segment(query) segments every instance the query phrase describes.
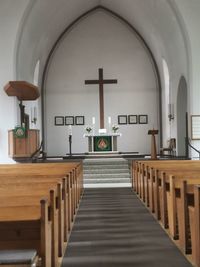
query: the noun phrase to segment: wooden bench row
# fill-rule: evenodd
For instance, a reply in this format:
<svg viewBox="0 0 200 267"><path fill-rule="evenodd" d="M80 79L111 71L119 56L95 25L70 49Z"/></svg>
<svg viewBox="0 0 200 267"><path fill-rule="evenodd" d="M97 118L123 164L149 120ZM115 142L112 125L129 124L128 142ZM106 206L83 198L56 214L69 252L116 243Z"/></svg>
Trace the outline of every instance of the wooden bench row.
<svg viewBox="0 0 200 267"><path fill-rule="evenodd" d="M200 189L199 185L200 183L200 161L185 161L169 160L163 161L159 161L147 161L133 162L133 171L132 184L135 191L154 215L168 231L169 235L176 240L179 247L185 254L191 254L192 262L198 267L200 266L200 255L199 251L200 247Z"/></svg>
<svg viewBox="0 0 200 267"><path fill-rule="evenodd" d="M48 267L58 267L60 263L65 250L69 234L71 230L77 208L83 191L82 170L82 163L45 163L43 164L28 164L0 165L0 249L26 249L30 248L36 250L41 260L41 266Z"/></svg>

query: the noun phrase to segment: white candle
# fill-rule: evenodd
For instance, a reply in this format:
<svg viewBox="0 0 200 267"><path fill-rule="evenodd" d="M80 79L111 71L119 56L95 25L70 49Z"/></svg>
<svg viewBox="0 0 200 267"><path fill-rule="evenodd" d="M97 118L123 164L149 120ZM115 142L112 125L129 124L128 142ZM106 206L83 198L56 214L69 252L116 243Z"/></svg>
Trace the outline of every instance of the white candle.
<svg viewBox="0 0 200 267"><path fill-rule="evenodd" d="M95 124L95 117L92 117L92 124Z"/></svg>
<svg viewBox="0 0 200 267"><path fill-rule="evenodd" d="M34 107L34 119L38 118L37 117L37 110L35 106Z"/></svg>
<svg viewBox="0 0 200 267"><path fill-rule="evenodd" d="M69 125L68 130L69 135L72 135L72 125Z"/></svg>
<svg viewBox="0 0 200 267"><path fill-rule="evenodd" d="M31 107L31 123L33 120L33 107Z"/></svg>
<svg viewBox="0 0 200 267"><path fill-rule="evenodd" d="M108 124L111 124L111 117L109 115L108 120Z"/></svg>

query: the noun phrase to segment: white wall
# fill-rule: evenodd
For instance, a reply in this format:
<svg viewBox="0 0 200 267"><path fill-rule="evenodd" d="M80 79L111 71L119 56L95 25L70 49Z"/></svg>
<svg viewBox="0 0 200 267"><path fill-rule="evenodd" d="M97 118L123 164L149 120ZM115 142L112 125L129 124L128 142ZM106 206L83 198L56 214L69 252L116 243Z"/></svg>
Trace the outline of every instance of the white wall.
<svg viewBox="0 0 200 267"><path fill-rule="evenodd" d="M200 42L198 33L200 2L195 0L170 0L166 1L154 0L145 1L139 0L129 1L131 0L102 0L101 4L118 13L130 22L142 35L150 47L156 59L161 75L162 81L162 64L161 60L163 56L169 65L170 75L170 81L172 93L172 98L176 100L178 84L181 75L185 76L188 84L191 110L191 114L198 114L199 110L198 97L200 93L198 89L199 85L199 77L198 72L200 59L199 56L199 44ZM90 0L80 1L82 0L59 1L47 0L39 1L31 0L33 6L22 26L22 34L18 42L17 61L17 78L32 81L35 64L39 58L41 62L42 69L50 48L64 28L75 18L96 5L99 1ZM0 56L1 75L0 78L2 88L8 79L14 78L13 69L13 57L16 35L20 19L29 1L25 0L1 0L1 6L0 10L1 18L0 31L4 37L1 41L0 47L3 52ZM13 116L9 115L11 119L0 118L0 154L3 161L7 158L7 129L16 124L16 110ZM16 109L16 104L11 98L5 100L5 96L1 97L4 92L1 92L0 107L1 115L4 107L8 105L12 115L12 109ZM172 137L176 135L176 117L171 126ZM188 72L189 67L191 76L189 81ZM188 56L188 52L191 57L189 63ZM174 7L175 2L177 6L177 11ZM55 18L52 22L52 13ZM12 65L10 60L12 57ZM48 6L48 12L46 12Z"/></svg>
<svg viewBox="0 0 200 267"><path fill-rule="evenodd" d="M105 7L119 14L124 18L138 30L145 40L153 53L160 71L162 87L164 90L164 81L162 73L162 58L164 58L169 66L170 80L171 100L176 104L177 91L179 80L182 75L186 78L187 83L192 85L192 79L189 81L189 76L190 62L188 56L189 55L190 41L187 37L187 28L185 28L184 19L193 20L193 11L198 17L199 9L199 4L197 0L165 0L167 1L155 0L101 0L101 4ZM23 31L19 43L19 47L17 61L17 71L19 79L31 80L35 64L39 58L41 62L42 67L52 46L59 35L71 22L86 11L100 3L96 0L70 0L66 1L62 0L57 1L49 0L31 1L34 3L30 13L25 22L22 29ZM174 120L169 124L171 137L176 137L177 133L177 115ZM165 143L169 136L165 136L166 128L164 125L162 130ZM197 24L195 20L194 25L191 24L191 29L195 34ZM167 114L163 113L163 122ZM177 9L175 4L177 2Z"/></svg>
<svg viewBox="0 0 200 267"><path fill-rule="evenodd" d="M0 163L13 162L8 156L8 139L7 135L8 129L12 129L16 125L17 121L17 100L13 97L8 97L3 88L6 83L11 80L15 79L14 70L15 43L19 24L25 7L28 2L29 1L23 0L14 1L10 0L1 0L0 13L0 33L1 37L0 46L0 100Z"/></svg>
<svg viewBox="0 0 200 267"><path fill-rule="evenodd" d="M149 118L149 124L145 125L132 125L120 126L120 131L122 136L119 140L119 151L137 151L141 153L148 153L150 150L150 137L147 136L148 129L153 127L158 128L158 91L156 87L156 79L152 64L148 54L144 47L134 34L124 23L102 11L99 11L83 20L77 25L65 36L54 54L50 64L46 81L46 123L47 151L48 155L63 155L68 152L68 132L66 126L54 126L54 116L80 115L84 115L86 120L86 124L91 124L94 115L98 124L99 113L98 98L98 85L84 85L84 79L94 79L98 78L98 68L103 66L104 72L104 78L118 79L117 85L108 85L104 86L105 108L105 124L107 121L107 117L111 115L113 123L117 123L117 116L125 114L148 114ZM73 152L87 152L87 141L83 137L85 127L81 126L73 126Z"/></svg>
<svg viewBox="0 0 200 267"><path fill-rule="evenodd" d="M200 37L198 28L200 24L200 18L199 14L200 10L200 2L194 0L190 1L184 0L174 0L176 3L181 13L185 26L187 30L189 42L190 54L191 70L190 68L191 75L191 79L188 85L189 104L190 110L189 114L194 115L200 115L200 77L199 73L200 65L200 55L199 51L200 43ZM200 150L200 141L195 139L192 143L195 147ZM191 150L191 156L196 157L199 155L195 152ZM191 122L189 117L189 129L191 129L190 124ZM188 135L191 135L190 130Z"/></svg>

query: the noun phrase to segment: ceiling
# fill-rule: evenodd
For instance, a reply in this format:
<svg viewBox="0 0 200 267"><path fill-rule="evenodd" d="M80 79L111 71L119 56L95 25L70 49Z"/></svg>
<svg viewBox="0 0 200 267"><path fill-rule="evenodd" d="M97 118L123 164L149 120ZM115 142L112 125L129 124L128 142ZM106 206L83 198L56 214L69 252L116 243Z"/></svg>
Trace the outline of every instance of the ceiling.
<svg viewBox="0 0 200 267"><path fill-rule="evenodd" d="M144 39L150 48L160 70L162 69L162 58L165 58L171 71L175 70L179 67L183 73L187 76L187 66L188 56L187 45L185 36L186 32L176 5L174 0L85 0L29 0L18 35L16 59L17 79L25 79L31 82L35 66L39 59L43 69L49 53L61 33L76 19L86 12L99 5L100 5L114 12L130 23L140 34Z"/></svg>

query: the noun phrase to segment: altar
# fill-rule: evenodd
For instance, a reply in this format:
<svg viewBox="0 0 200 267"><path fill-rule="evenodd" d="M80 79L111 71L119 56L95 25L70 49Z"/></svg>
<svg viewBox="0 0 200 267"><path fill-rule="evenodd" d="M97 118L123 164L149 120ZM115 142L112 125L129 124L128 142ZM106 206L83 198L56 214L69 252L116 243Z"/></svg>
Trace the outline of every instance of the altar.
<svg viewBox="0 0 200 267"><path fill-rule="evenodd" d="M88 151L89 153L107 152L117 152L117 138L122 135L119 133L114 133L110 134L83 134L85 135L83 136L88 138Z"/></svg>

